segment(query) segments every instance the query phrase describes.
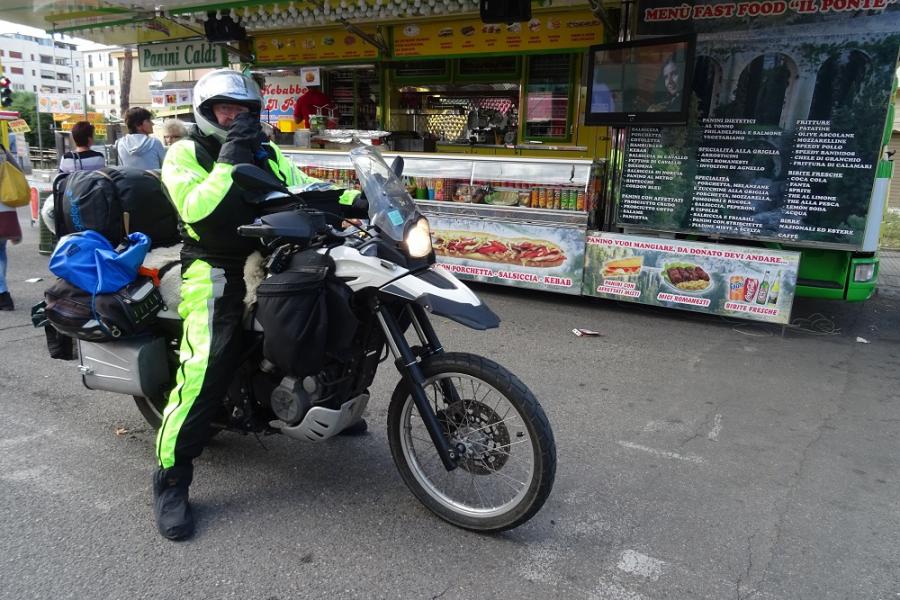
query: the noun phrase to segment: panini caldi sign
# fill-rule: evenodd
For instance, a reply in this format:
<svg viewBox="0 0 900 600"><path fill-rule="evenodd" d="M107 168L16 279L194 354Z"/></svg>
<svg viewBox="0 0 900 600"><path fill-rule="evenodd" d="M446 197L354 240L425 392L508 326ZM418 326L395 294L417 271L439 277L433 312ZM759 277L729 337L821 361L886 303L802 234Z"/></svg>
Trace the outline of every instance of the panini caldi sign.
<svg viewBox="0 0 900 600"><path fill-rule="evenodd" d="M163 71L221 67L227 64L223 48L211 43L197 40L181 42L139 45L138 50L140 71Z"/></svg>

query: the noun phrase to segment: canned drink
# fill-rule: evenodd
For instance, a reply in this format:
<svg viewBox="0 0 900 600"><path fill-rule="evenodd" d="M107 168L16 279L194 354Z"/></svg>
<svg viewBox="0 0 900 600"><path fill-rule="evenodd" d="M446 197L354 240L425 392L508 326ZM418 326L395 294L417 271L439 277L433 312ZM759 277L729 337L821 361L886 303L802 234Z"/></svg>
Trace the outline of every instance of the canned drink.
<svg viewBox="0 0 900 600"><path fill-rule="evenodd" d="M558 187L553 190L553 202L552 209L560 209L561 199L561 191Z"/></svg>
<svg viewBox="0 0 900 600"><path fill-rule="evenodd" d="M539 202L538 204L539 208L547 208L547 192L546 188L538 188L539 192L538 193L538 198Z"/></svg>
<svg viewBox="0 0 900 600"><path fill-rule="evenodd" d="M539 207L539 188L533 187L530 192L530 200L529 207Z"/></svg>
<svg viewBox="0 0 900 600"><path fill-rule="evenodd" d="M742 301L744 298L744 284L745 286L744 278L740 276L731 276L729 280L729 291L728 298L732 301Z"/></svg>
<svg viewBox="0 0 900 600"><path fill-rule="evenodd" d="M583 211L586 209L586 198L584 190L578 190L576 197L576 210Z"/></svg>
<svg viewBox="0 0 900 600"><path fill-rule="evenodd" d="M567 190L567 195L566 208L569 210L576 210L577 192L573 189Z"/></svg>
<svg viewBox="0 0 900 600"><path fill-rule="evenodd" d="M754 299L758 289L759 285L759 280L754 278L746 278L744 281L744 286L742 300L745 302L752 302Z"/></svg>

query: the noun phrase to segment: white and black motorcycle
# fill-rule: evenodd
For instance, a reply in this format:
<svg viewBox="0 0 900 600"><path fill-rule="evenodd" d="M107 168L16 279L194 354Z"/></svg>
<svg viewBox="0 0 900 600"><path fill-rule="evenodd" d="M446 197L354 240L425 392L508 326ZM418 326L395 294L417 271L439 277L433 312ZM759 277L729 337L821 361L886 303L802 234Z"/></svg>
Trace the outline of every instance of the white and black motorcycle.
<svg viewBox="0 0 900 600"><path fill-rule="evenodd" d="M392 394L388 414L388 438L394 461L409 489L425 506L447 521L463 528L486 532L506 530L526 522L542 507L552 488L556 467L555 441L548 419L532 392L518 378L497 363L474 354L445 352L430 322L429 313L445 317L473 329L497 328L500 319L466 286L434 262L429 226L399 179L402 161L390 168L374 148L359 145L349 153L368 202L368 223L344 231L327 225L321 213L304 207L303 194L294 194L266 172L251 165L239 165L233 173L236 184L269 202L275 197L296 201L287 208L240 229L241 235L259 238L268 251L267 276L259 291L280 272L314 270L323 264L346 291L346 320L353 320L352 339L339 353L326 353L320 348L301 348L318 371L310 374L290 373L274 363L260 320L250 311L246 323L246 350L216 426L220 429L284 434L313 443L330 438L358 420L368 404L368 389L380 364L390 355L402 377ZM81 343L82 372L87 387L132 394L149 424L158 427L175 372L180 324L178 319L160 318L151 338L98 344ZM303 287L283 286L286 296Z"/></svg>

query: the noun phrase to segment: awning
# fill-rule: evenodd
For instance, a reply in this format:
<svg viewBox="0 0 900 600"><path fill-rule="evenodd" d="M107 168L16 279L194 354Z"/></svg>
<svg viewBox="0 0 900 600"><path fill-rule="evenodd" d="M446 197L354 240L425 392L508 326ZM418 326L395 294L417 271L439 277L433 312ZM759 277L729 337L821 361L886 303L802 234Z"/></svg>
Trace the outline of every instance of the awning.
<svg viewBox="0 0 900 600"><path fill-rule="evenodd" d="M13 7L4 6L1 15L4 20L41 29L50 33L61 33L108 45L127 45L203 37L205 23L210 12L237 20L251 36L256 33L339 26L345 23L372 25L433 20L437 17L478 15L479 0L460 0L432 3L415 0L402 0L393 3L382 0L360 0L351 2L290 0L271 1L247 0L203 3L197 0L12 0ZM553 7L590 7L589 0L553 0Z"/></svg>

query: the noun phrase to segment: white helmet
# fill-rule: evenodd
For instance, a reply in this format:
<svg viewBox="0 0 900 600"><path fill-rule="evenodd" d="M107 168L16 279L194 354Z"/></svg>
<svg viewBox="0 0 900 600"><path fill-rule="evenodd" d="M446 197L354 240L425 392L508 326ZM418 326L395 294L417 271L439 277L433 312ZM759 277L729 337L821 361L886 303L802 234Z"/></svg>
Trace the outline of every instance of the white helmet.
<svg viewBox="0 0 900 600"><path fill-rule="evenodd" d="M262 96L259 88L255 81L239 72L228 69L219 69L205 75L196 83L193 92L193 102L194 116L198 128L203 135L213 136L223 143L226 139L227 131L219 125L212 111L212 105L217 102L227 102L247 106L251 112L260 113L262 105Z"/></svg>

